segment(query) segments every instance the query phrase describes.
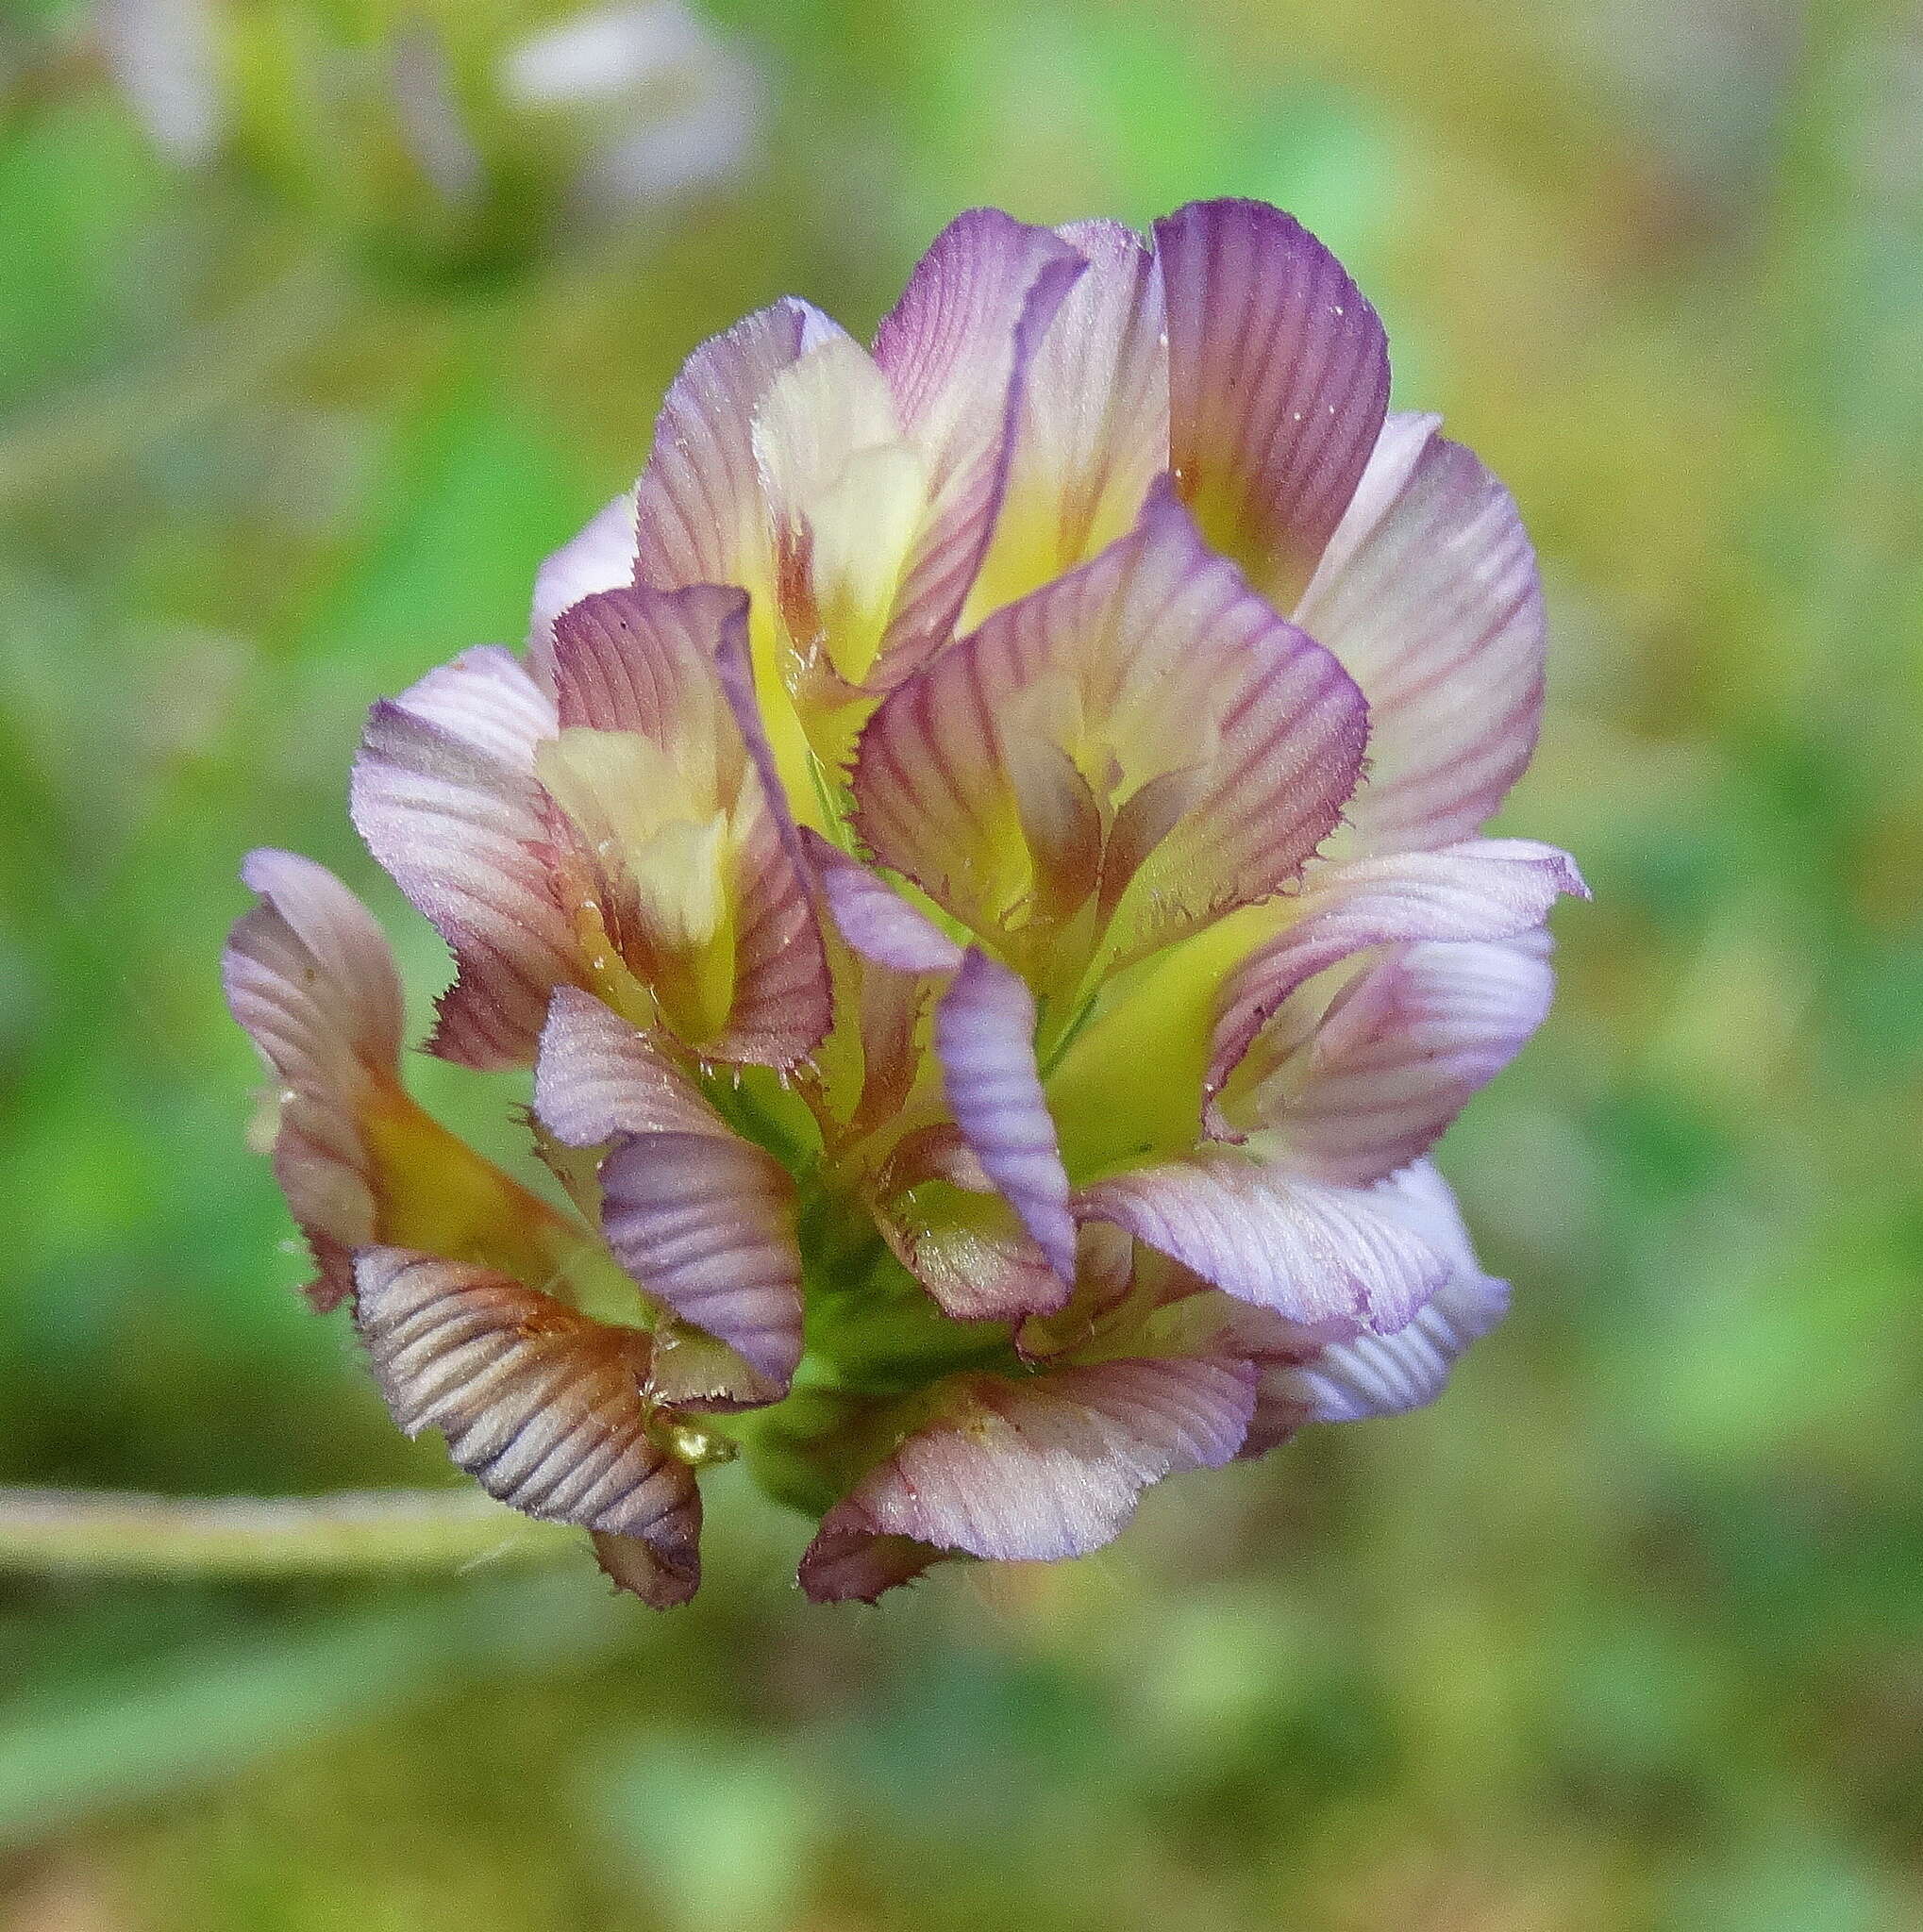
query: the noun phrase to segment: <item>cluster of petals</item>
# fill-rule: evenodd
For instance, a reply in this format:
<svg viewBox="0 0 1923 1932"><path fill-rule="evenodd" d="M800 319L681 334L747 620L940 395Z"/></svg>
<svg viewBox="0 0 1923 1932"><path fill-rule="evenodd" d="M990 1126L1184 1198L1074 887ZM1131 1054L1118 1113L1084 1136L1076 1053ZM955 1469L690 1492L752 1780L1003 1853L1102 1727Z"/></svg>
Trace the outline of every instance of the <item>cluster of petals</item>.
<svg viewBox="0 0 1923 1932"><path fill-rule="evenodd" d="M456 959L428 1050L480 1071L528 1070L540 1186L514 1180L427 1118L401 1088L401 995L387 944L358 899L310 861L261 851L226 962L229 999L279 1083L276 1171L318 1258L317 1305L346 1300L398 1424L442 1431L456 1461L507 1504L587 1529L609 1574L653 1604L681 1602L697 1584L701 1468L733 1453L820 1520L799 1575L816 1599L872 1598L939 1558L1056 1559L1104 1544L1159 1477L1265 1451L1307 1423L1359 1420L1425 1404L1503 1307L1427 1154L1464 1102L1512 1058L1547 1010L1549 908L1581 883L1564 854L1480 831L1530 757L1540 710L1544 625L1535 562L1510 496L1430 416L1392 414L1382 326L1331 254L1290 218L1259 203L1190 205L1142 237L1105 222L1051 231L975 210L938 237L868 349L802 301L781 301L699 348L670 391L642 479L540 570L527 654L475 648L373 711L352 785L356 826Z"/></svg>

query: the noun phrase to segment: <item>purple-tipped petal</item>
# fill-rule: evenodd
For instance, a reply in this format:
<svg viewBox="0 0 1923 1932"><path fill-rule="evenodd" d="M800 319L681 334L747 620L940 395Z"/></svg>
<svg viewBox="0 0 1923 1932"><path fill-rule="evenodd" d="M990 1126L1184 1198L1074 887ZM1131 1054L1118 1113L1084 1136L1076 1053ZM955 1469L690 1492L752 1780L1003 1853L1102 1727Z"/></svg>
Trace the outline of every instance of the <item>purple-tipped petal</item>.
<svg viewBox="0 0 1923 1932"><path fill-rule="evenodd" d="M926 462L929 511L904 572L878 675L892 683L948 639L988 546L1001 500L1028 364L1062 299L1085 266L1079 251L1049 231L1016 222L998 210L982 208L961 215L936 239L913 273L901 299L878 330L873 352L892 389L905 432Z"/></svg>
<svg viewBox="0 0 1923 1932"><path fill-rule="evenodd" d="M1002 610L885 701L862 732L854 781L859 831L876 854L976 930L993 935L1043 914L1058 924L1098 889L1101 918L1120 916L1111 945L1124 958L1180 937L1229 908L1271 895L1296 877L1335 822L1358 774L1367 728L1363 697L1330 655L1275 614L1232 564L1210 552L1164 485L1152 492L1135 530L1092 563Z"/></svg>
<svg viewBox="0 0 1923 1932"><path fill-rule="evenodd" d="M1535 558L1513 498L1470 452L1433 434L1435 418L1391 416L1351 505L1295 618L1342 660L1370 701L1370 773L1349 810L1343 848L1381 852L1440 845L1472 835L1495 810L1532 756L1542 709L1545 619Z"/></svg>
<svg viewBox="0 0 1923 1932"><path fill-rule="evenodd" d="M1182 1158L1113 1175L1084 1190L1076 1202L1079 1214L1112 1223L1232 1296L1275 1312L1328 1339L1400 1329L1450 1275L1449 1261L1416 1232L1382 1210L1367 1190L1332 1187L1228 1147L1212 1146Z"/></svg>
<svg viewBox="0 0 1923 1932"><path fill-rule="evenodd" d="M1553 972L1539 951L1526 944L1426 942L1396 948L1344 987L1310 1038L1238 1097L1237 1118L1267 1130L1296 1169L1335 1185L1366 1187L1425 1154L1472 1096L1507 1066L1547 1015L1553 990Z"/></svg>
<svg viewBox="0 0 1923 1932"><path fill-rule="evenodd" d="M637 1284L681 1318L729 1344L755 1370L784 1390L801 1353L801 1263L795 1243L794 1182L771 1155L735 1135L659 1049L618 1016L588 995L566 990L557 994L537 1066L535 1108L543 1124L562 1142L577 1145L615 1142L599 1168L602 1232L613 1254Z"/></svg>
<svg viewBox="0 0 1923 1932"><path fill-rule="evenodd" d="M360 1256L356 1270L356 1323L395 1424L410 1438L430 1427L444 1435L451 1458L495 1498L531 1516L644 1542L660 1567L643 1593L659 1607L686 1600L698 1584L699 1496L692 1470L655 1441L643 1392L650 1344L642 1333L595 1323L548 1294L477 1267L393 1248L374 1248Z"/></svg>
<svg viewBox="0 0 1923 1932"><path fill-rule="evenodd" d="M1388 346L1379 318L1330 252L1291 217L1257 201L1222 200L1192 204L1155 225L1155 242L1167 301L1171 465L1208 541L1240 562L1259 589L1284 611L1292 608L1354 494L1385 417L1389 390Z"/></svg>
<svg viewBox="0 0 1923 1932"><path fill-rule="evenodd" d="M1556 848L1525 840L1475 840L1433 851L1351 861L1317 872L1289 929L1245 959L1224 985L1205 1083L1210 1132L1233 1139L1236 1131L1223 1117L1215 1099L1262 1029L1294 991L1339 961L1371 946L1418 941L1516 941L1541 925L1560 894L1589 895L1572 859Z"/></svg>
<svg viewBox="0 0 1923 1932"><path fill-rule="evenodd" d="M634 582L637 571L639 544L634 491L627 491L606 506L577 535L543 560L536 575L528 641L530 660L539 675L551 679L553 625L562 612L589 595Z"/></svg>
<svg viewBox="0 0 1923 1932"><path fill-rule="evenodd" d="M565 613L556 626L555 671L562 736L543 755L542 775L573 824L599 883L595 897L610 941L631 974L654 991L669 1023L708 1058L789 1067L817 1046L828 1026L830 991L807 874L763 745L744 736L743 720L755 724L751 702L731 689L722 664L745 662L746 594L706 585L670 592L637 585L587 599Z"/></svg>
<svg viewBox="0 0 1923 1932"><path fill-rule="evenodd" d="M962 628L1098 554L1132 528L1150 485L1168 466L1168 384L1161 276L1153 256L1138 235L1115 223L1095 221L1062 227L1061 237L1087 258L1088 268L1062 298L1035 352L1024 388L1005 492L992 544L975 586Z"/></svg>
<svg viewBox="0 0 1923 1932"><path fill-rule="evenodd" d="M978 950L971 948L935 1011L934 1038L949 1108L963 1138L992 1182L1008 1201L1060 1278L1053 1307L1065 1300L1076 1273L1076 1231L1068 1207L1070 1188L1035 1059L1036 1008L1033 996L1019 976Z"/></svg>
<svg viewBox="0 0 1923 1932"><path fill-rule="evenodd" d="M667 591L700 584L732 585L759 591L768 580L770 553L767 516L752 442L754 414L777 376L814 344L843 331L805 301L787 298L748 317L695 350L670 389L657 424L652 454L635 492L640 580Z"/></svg>
<svg viewBox="0 0 1923 1932"><path fill-rule="evenodd" d="M870 1600L946 1552L999 1560L1052 1560L1081 1555L1106 1544L1126 1525L1144 1489L1173 1473L1227 1463L1242 1442L1253 1407L1255 1372L1250 1364L1223 1357L1112 1360L1058 1369L1020 1384L987 1374L957 1377L946 1386L931 1417L828 1513L800 1567L802 1587L815 1601Z"/></svg>
<svg viewBox="0 0 1923 1932"><path fill-rule="evenodd" d="M374 707L356 764L350 799L354 823L373 853L445 941L456 958L458 979L443 996L430 1051L483 1071L527 1064L553 987L580 974L577 930L556 891L545 802L534 775L535 747L557 730L553 704L513 658L496 648L467 652L394 700Z"/></svg>
<svg viewBox="0 0 1923 1932"><path fill-rule="evenodd" d="M292 854L262 849L248 856L242 877L263 902L237 923L223 958L223 980L229 1008L282 1087L274 1154L275 1174L322 1271L309 1296L322 1312L336 1306L351 1287L351 1250L375 1239L377 1212L376 1167L364 1144L363 1114L376 1091L394 1081L402 1032L401 990L385 937L363 905L324 867Z"/></svg>

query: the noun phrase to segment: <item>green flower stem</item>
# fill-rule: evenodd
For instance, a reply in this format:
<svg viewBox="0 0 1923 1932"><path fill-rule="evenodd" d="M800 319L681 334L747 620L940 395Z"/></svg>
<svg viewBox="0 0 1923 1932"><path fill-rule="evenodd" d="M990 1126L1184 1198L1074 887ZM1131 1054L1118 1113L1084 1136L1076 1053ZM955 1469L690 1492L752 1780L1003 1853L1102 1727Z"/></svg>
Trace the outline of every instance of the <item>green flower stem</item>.
<svg viewBox="0 0 1923 1932"><path fill-rule="evenodd" d="M0 1572L160 1577L258 1577L447 1573L483 1559L546 1563L584 1548L580 1531L532 1522L470 1489L343 1492L310 1497L190 1499L134 1493L0 1487Z"/></svg>

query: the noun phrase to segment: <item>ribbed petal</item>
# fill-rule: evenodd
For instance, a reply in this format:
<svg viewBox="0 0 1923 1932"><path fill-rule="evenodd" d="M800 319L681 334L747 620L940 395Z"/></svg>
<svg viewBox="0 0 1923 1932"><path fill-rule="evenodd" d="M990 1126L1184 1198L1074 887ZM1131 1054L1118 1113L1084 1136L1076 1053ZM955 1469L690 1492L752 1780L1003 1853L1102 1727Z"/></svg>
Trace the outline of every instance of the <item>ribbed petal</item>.
<svg viewBox="0 0 1923 1932"><path fill-rule="evenodd" d="M1135 957L1291 882L1335 823L1358 773L1367 728L1363 697L1330 655L1276 615L1232 565L1204 547L1189 516L1162 486L1152 492L1136 529L1092 563L1001 611L884 702L861 735L854 785L859 830L878 856L984 936L1063 923L1095 899L1115 957Z"/></svg>
<svg viewBox="0 0 1923 1932"><path fill-rule="evenodd" d="M953 973L962 963L963 951L926 916L869 869L816 838L809 841L830 913L842 937L864 959L903 974L927 974Z"/></svg>
<svg viewBox="0 0 1923 1932"><path fill-rule="evenodd" d="M1140 236L1115 223L1095 221L1064 226L1059 235L1086 258L1089 267L1064 296L1036 351L1024 390L1004 499L991 547L969 601L964 627L1090 558L1132 528L1151 482L1168 467L1168 378L1160 270Z"/></svg>
<svg viewBox="0 0 1923 1932"><path fill-rule="evenodd" d="M610 503L572 540L545 558L537 572L529 632L529 658L538 675L551 679L553 623L566 609L588 595L635 581L639 551L635 493L630 490Z"/></svg>
<svg viewBox="0 0 1923 1932"><path fill-rule="evenodd" d="M878 674L891 683L947 641L991 539L1001 499L1028 364L1062 299L1084 267L1078 250L1046 229L1025 225L996 209L982 208L962 214L939 236L917 266L899 302L877 332L874 354L890 385L906 435L924 459L930 508L903 574Z"/></svg>
<svg viewBox="0 0 1923 1932"><path fill-rule="evenodd" d="M384 937L362 905L326 869L289 853L250 854L242 876L264 902L236 924L222 963L228 1004L279 1082L275 1174L322 1270L308 1294L323 1311L338 1304L351 1285L352 1251L375 1241L478 1257L527 1280L544 1281L566 1270L587 1236L426 1115L400 1089L397 1065L402 1022L399 986Z"/></svg>
<svg viewBox="0 0 1923 1932"><path fill-rule="evenodd" d="M1476 840L1434 851L1359 860L1317 870L1293 924L1279 937L1258 949L1236 969L1224 987L1205 1087L1211 1132L1233 1139L1236 1134L1215 1101L1256 1037L1294 991L1339 961L1368 947L1416 941L1482 941L1515 940L1540 926L1559 895L1588 893L1569 856L1551 846L1517 840Z"/></svg>
<svg viewBox="0 0 1923 1932"><path fill-rule="evenodd" d="M1339 657L1370 701L1370 775L1351 806L1338 849L1380 852L1439 845L1472 835L1497 808L1532 756L1542 708L1545 625L1542 593L1533 553L1513 498L1470 452L1433 434L1434 417L1391 416L1348 510L1295 618Z"/></svg>
<svg viewBox="0 0 1923 1932"><path fill-rule="evenodd" d="M1240 1447L1253 1406L1255 1374L1250 1364L1224 1358L1121 1359L1059 1369L1020 1384L991 1375L958 1376L942 1391L933 1415L828 1513L800 1567L802 1587L815 1601L871 1600L947 1552L1000 1560L1052 1560L1084 1554L1107 1543L1126 1525L1144 1489L1172 1473L1227 1463Z"/></svg>
<svg viewBox="0 0 1923 1932"><path fill-rule="evenodd" d="M777 1160L733 1132L654 1044L596 1000L570 989L557 993L536 1071L536 1111L547 1129L567 1145L613 1144L599 1167L602 1232L614 1255L640 1286L684 1320L722 1340L778 1387L756 1394L769 1400L785 1387L801 1354L801 1263L795 1243L794 1183Z"/></svg>
<svg viewBox="0 0 1923 1932"><path fill-rule="evenodd" d="M552 702L508 652L484 648L469 651L371 714L352 779L352 817L367 845L455 953L458 979L442 999L431 1051L463 1064L492 1070L527 1064L554 986L575 980L582 972L577 930L557 891L544 798L534 777L535 747L558 729Z"/></svg>
<svg viewBox="0 0 1923 1932"><path fill-rule="evenodd" d="M1383 1178L1428 1151L1469 1099L1508 1065L1547 1014L1553 990L1553 972L1539 949L1521 944L1426 942L1396 948L1345 986L1311 1037L1240 1097L1237 1119L1264 1129L1296 1168L1336 1185L1363 1186Z"/></svg>
<svg viewBox="0 0 1923 1932"><path fill-rule="evenodd" d="M752 442L753 416L778 375L816 342L843 334L836 325L806 302L788 297L737 324L695 351L670 388L657 424L652 454L636 491L640 580L664 590L701 584L733 585L758 591L769 581L769 525Z"/></svg>
<svg viewBox="0 0 1923 1932"><path fill-rule="evenodd" d="M1034 1047L1036 1008L1033 996L1017 974L972 948L935 1009L934 1037L949 1108L967 1144L1040 1248L1059 1278L1051 1307L1064 1302L1076 1274L1076 1233L1068 1208L1069 1183L1037 1068Z"/></svg>
<svg viewBox="0 0 1923 1932"><path fill-rule="evenodd" d="M825 929L838 943L835 958L842 1023L816 1060L832 1103L854 1135L865 1134L895 1119L915 1084L924 1044L923 1023L933 995L962 962L962 949L887 882L806 828L800 835L821 894Z"/></svg>
<svg viewBox="0 0 1923 1932"><path fill-rule="evenodd" d="M1348 1422L1401 1413L1428 1405L1441 1393L1460 1355L1499 1322L1508 1305L1509 1284L1481 1273L1447 1185L1428 1162L1418 1162L1376 1191L1385 1210L1406 1221L1449 1258L1454 1272L1409 1324L1393 1334L1363 1336L1323 1348L1262 1376L1257 1413L1245 1452L1259 1453L1309 1422Z"/></svg>
<svg viewBox="0 0 1923 1932"><path fill-rule="evenodd" d="M274 1158L276 1177L323 1272L309 1295L323 1311L338 1304L351 1284L347 1254L375 1237L376 1211L372 1163L364 1144L361 1119L376 1089L393 1080L402 1035L401 990L385 937L362 904L324 867L292 854L263 850L248 855L242 877L264 902L236 924L222 961L226 1003L282 1087Z"/></svg>
<svg viewBox="0 0 1923 1932"><path fill-rule="evenodd" d="M786 1067L806 1057L821 1040L830 1020L828 974L797 847L762 746L749 744L722 672L722 658L745 659L746 595L705 585L670 592L637 586L594 596L566 612L556 626L556 675L562 736L542 768L600 875L600 914L629 972L653 989L671 1023L708 1058Z"/></svg>
<svg viewBox="0 0 1923 1932"><path fill-rule="evenodd" d="M643 1591L657 1607L687 1600L698 1583L699 1499L693 1471L656 1441L643 1393L650 1350L645 1335L591 1321L550 1295L479 1268L399 1249L376 1247L362 1255L356 1269L356 1321L388 1407L405 1434L441 1430L453 1460L499 1500L531 1516L644 1542L660 1566ZM635 1588L632 1572L616 1579Z"/></svg>
<svg viewBox="0 0 1923 1932"><path fill-rule="evenodd" d="M1384 419L1390 387L1386 339L1376 313L1328 249L1291 217L1260 202L1222 200L1192 204L1155 225L1156 248L1166 293L1172 466L1208 540L1241 563L1258 588L1282 610L1291 609L1350 502Z"/></svg>
<svg viewBox="0 0 1923 1932"><path fill-rule="evenodd" d="M593 1147L625 1135L663 1133L725 1135L732 1132L667 1052L593 995L575 988L558 989L541 1040L535 1074L534 1108L540 1122L562 1145Z"/></svg>
<svg viewBox="0 0 1923 1932"><path fill-rule="evenodd" d="M1385 1212L1367 1190L1333 1187L1219 1145L1182 1158L1114 1175L1084 1190L1076 1201L1078 1213L1112 1223L1231 1295L1281 1315L1327 1339L1400 1329L1450 1275L1449 1260L1413 1229Z"/></svg>

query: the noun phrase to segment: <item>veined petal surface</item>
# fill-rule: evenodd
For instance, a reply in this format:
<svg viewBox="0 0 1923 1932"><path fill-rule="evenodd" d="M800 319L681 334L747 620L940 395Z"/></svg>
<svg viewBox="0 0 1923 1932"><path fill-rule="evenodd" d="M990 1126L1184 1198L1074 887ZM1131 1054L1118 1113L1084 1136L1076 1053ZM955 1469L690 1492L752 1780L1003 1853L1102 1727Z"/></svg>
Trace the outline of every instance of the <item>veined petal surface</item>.
<svg viewBox="0 0 1923 1932"><path fill-rule="evenodd" d="M598 1167L601 1229L613 1254L640 1287L685 1321L726 1342L774 1386L761 1399L785 1388L800 1357L802 1337L801 1262L795 1241L794 1182L771 1154L735 1134L655 1044L593 997L567 988L557 993L536 1069L536 1111L548 1129L568 1145L612 1144Z"/></svg>
<svg viewBox="0 0 1923 1932"><path fill-rule="evenodd" d="M1375 311L1328 249L1291 217L1257 201L1220 200L1192 204L1155 225L1155 246L1165 291L1170 395L1171 468L1208 541L1240 563L1257 588L1281 610L1292 608L1355 492L1386 414L1390 380L1386 339Z"/></svg>
<svg viewBox="0 0 1923 1932"><path fill-rule="evenodd" d="M933 1415L828 1513L801 1565L802 1587L816 1600L869 1600L949 1552L1002 1560L1050 1560L1087 1553L1112 1541L1130 1517L1142 1490L1172 1473L1229 1462L1241 1444L1254 1403L1254 1370L1243 1361L1203 1357L1116 1360L1066 1367L1022 1383L984 1374L956 1378L940 1393Z"/></svg>
<svg viewBox="0 0 1923 1932"><path fill-rule="evenodd" d="M469 651L372 711L354 771L350 804L355 824L370 849L445 941L456 958L457 981L443 997L431 1051L483 1071L527 1064L553 987L581 974L579 937L558 890L546 802L535 776L536 748L559 728L552 701L510 655L496 648Z"/></svg>
<svg viewBox="0 0 1923 1932"><path fill-rule="evenodd" d="M1295 619L1341 659L1370 701L1369 776L1352 804L1335 852L1385 852L1443 845L1474 834L1499 804L1532 755L1542 710L1546 617L1535 558L1513 498L1469 451L1434 434L1434 417L1392 416Z"/></svg>
<svg viewBox="0 0 1923 1932"><path fill-rule="evenodd" d="M1135 958L1293 881L1335 823L1359 770L1367 728L1361 692L1327 652L1276 615L1230 563L1207 550L1182 508L1159 488L1133 531L1091 563L999 612L886 700L861 734L854 782L857 827L873 851L984 938L1018 954L1054 942Z"/></svg>
<svg viewBox="0 0 1923 1932"><path fill-rule="evenodd" d="M451 1457L497 1499L528 1515L642 1541L655 1557L656 1573L642 1591L658 1608L686 1600L697 1587L700 1503L692 1469L657 1441L643 1391L650 1350L645 1335L594 1322L540 1291L477 1268L400 1249L372 1248L356 1269L356 1323L397 1426L411 1437L431 1426L444 1435Z"/></svg>
<svg viewBox="0 0 1923 1932"><path fill-rule="evenodd" d="M1082 1191L1076 1203L1079 1213L1112 1223L1227 1292L1332 1340L1366 1331L1391 1332L1403 1326L1449 1276L1448 1259L1364 1190L1334 1187L1230 1147L1212 1146L1186 1158L1109 1176Z"/></svg>
<svg viewBox="0 0 1923 1932"><path fill-rule="evenodd" d="M895 681L950 636L992 537L1003 493L1029 363L1062 298L1084 269L1083 258L1072 245L1047 229L1026 225L993 208L978 208L961 215L936 239L912 274L901 299L878 329L873 353L893 391L901 422L925 464L928 509L902 575L878 674L887 684Z"/></svg>
<svg viewBox="0 0 1923 1932"><path fill-rule="evenodd" d="M745 653L746 596L741 591L702 585L668 593L643 585L599 594L571 608L556 625L555 669L560 732L536 760L543 782L572 824L599 933L589 938L590 972L617 1006L627 1007L626 978L652 993L664 1023L709 1058L788 1066L809 1054L828 1030L829 991L819 935L782 803L744 738L719 668L724 650Z"/></svg>

